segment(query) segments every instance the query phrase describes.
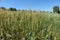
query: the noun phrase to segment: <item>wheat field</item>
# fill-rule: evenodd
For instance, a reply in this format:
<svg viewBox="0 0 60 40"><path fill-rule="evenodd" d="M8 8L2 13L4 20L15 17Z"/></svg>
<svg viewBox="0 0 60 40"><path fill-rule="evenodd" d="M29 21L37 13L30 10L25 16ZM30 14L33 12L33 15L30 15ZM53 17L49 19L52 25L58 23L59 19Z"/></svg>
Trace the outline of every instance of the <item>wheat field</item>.
<svg viewBox="0 0 60 40"><path fill-rule="evenodd" d="M4 12L4 10L0 10L0 40L60 40L60 14L52 13L43 13L39 12L27 11L9 11L5 10Z"/></svg>

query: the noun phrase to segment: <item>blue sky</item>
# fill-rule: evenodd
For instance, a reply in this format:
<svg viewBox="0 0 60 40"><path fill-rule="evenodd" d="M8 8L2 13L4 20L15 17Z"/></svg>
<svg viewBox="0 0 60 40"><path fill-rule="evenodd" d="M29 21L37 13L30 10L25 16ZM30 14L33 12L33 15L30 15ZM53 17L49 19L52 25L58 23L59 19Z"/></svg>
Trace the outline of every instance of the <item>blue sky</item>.
<svg viewBox="0 0 60 40"><path fill-rule="evenodd" d="M29 10L31 8L33 10L41 10L44 11L42 10L48 11L52 11L53 6L57 5L60 6L60 2L59 4L60 0L0 0L0 7L4 7L9 8L11 7L19 9L23 10L21 9Z"/></svg>

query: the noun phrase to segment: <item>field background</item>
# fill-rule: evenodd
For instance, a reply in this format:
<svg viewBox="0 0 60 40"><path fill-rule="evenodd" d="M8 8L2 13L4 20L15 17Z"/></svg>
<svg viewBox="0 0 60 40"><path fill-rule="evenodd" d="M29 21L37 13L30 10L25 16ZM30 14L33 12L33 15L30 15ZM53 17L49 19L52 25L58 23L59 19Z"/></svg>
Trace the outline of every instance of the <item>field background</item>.
<svg viewBox="0 0 60 40"><path fill-rule="evenodd" d="M60 40L60 14L55 13L43 12L39 12L37 11L38 12L34 11L30 11L32 10L28 11L23 11L25 10L19 11L9 11L5 10L4 12L4 10L0 10L0 40L3 40L1 39L6 40Z"/></svg>

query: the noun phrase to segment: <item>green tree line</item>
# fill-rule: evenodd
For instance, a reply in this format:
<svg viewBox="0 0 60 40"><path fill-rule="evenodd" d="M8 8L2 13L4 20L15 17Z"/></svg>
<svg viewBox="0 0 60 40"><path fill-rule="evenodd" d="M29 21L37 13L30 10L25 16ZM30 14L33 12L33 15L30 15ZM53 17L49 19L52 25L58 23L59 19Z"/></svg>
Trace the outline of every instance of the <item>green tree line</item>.
<svg viewBox="0 0 60 40"><path fill-rule="evenodd" d="M53 12L56 13L60 13L60 9L59 6L54 6L53 8ZM17 9L15 8L11 8L13 7L9 8L8 10L13 11L17 11ZM6 8L4 7L0 7L2 9L6 10Z"/></svg>

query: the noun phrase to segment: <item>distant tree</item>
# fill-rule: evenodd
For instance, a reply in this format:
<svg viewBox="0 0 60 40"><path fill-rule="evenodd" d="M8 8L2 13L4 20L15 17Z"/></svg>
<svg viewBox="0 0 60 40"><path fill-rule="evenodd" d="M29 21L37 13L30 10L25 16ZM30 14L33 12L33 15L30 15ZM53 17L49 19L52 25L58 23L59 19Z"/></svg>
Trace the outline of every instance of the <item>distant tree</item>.
<svg viewBox="0 0 60 40"><path fill-rule="evenodd" d="M17 11L17 9L15 8L9 8L10 11Z"/></svg>
<svg viewBox="0 0 60 40"><path fill-rule="evenodd" d="M41 11L44 13L45 13L45 11Z"/></svg>
<svg viewBox="0 0 60 40"><path fill-rule="evenodd" d="M50 13L52 13L51 11Z"/></svg>
<svg viewBox="0 0 60 40"><path fill-rule="evenodd" d="M42 12L41 10L40 12Z"/></svg>
<svg viewBox="0 0 60 40"><path fill-rule="evenodd" d="M58 12L59 14L60 12L60 11Z"/></svg>
<svg viewBox="0 0 60 40"><path fill-rule="evenodd" d="M36 12L36 10L33 11Z"/></svg>
<svg viewBox="0 0 60 40"><path fill-rule="evenodd" d="M0 7L0 9L6 10L6 8L4 7Z"/></svg>
<svg viewBox="0 0 60 40"><path fill-rule="evenodd" d="M54 6L53 8L53 12L59 13L59 6Z"/></svg>

